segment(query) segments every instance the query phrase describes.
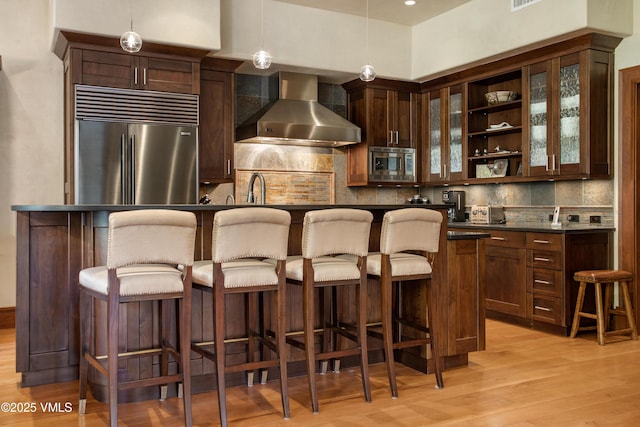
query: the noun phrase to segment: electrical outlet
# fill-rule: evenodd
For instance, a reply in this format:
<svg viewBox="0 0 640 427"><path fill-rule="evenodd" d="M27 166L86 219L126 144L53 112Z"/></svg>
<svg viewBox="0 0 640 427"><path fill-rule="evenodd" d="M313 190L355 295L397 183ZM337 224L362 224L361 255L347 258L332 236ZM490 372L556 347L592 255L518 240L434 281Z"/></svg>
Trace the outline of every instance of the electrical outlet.
<svg viewBox="0 0 640 427"><path fill-rule="evenodd" d="M567 216L567 220L570 222L579 222L579 215L571 215L571 214Z"/></svg>
<svg viewBox="0 0 640 427"><path fill-rule="evenodd" d="M589 217L589 222L592 224L600 224L601 222L601 216L597 215L593 215Z"/></svg>
<svg viewBox="0 0 640 427"><path fill-rule="evenodd" d="M553 221L553 214L549 214L548 220L551 221Z"/></svg>

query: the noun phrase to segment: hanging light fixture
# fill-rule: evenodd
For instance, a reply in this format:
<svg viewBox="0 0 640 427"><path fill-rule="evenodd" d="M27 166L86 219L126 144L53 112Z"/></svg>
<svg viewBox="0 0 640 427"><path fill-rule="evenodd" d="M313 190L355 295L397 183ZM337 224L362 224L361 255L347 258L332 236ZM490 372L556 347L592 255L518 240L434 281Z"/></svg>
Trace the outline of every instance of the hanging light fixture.
<svg viewBox="0 0 640 427"><path fill-rule="evenodd" d="M374 66L370 65L369 50L369 2L370 1L366 0L366 45L367 61L367 65L362 66L360 70L359 77L362 81L369 82L374 80L376 76L376 72Z"/></svg>
<svg viewBox="0 0 640 427"><path fill-rule="evenodd" d="M125 52L135 53L140 51L142 46L142 40L139 34L133 31L133 21L132 4L132 0L130 0L130 19L131 17L130 26L130 31L126 31L120 38L120 44L123 50L127 51Z"/></svg>
<svg viewBox="0 0 640 427"><path fill-rule="evenodd" d="M261 0L261 49L253 54L253 62L254 66L258 69L267 69L270 67L272 58L270 54L264 48L264 0Z"/></svg>

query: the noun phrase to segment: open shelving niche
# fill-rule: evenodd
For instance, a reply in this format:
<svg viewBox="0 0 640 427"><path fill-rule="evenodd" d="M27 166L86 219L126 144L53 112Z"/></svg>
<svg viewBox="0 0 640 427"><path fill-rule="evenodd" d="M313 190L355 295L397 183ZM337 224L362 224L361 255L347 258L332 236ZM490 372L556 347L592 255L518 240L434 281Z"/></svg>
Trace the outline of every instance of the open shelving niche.
<svg viewBox="0 0 640 427"><path fill-rule="evenodd" d="M472 179L499 178L491 173L496 160L505 159L508 165L504 179L522 175L522 152L523 148L522 127L523 116L522 111L522 69L517 69L509 72L468 83L468 121L467 146L468 178ZM518 95L514 101L488 105L485 97L485 93L500 90L515 91ZM509 127L491 129L490 125L498 125L505 122L509 123Z"/></svg>

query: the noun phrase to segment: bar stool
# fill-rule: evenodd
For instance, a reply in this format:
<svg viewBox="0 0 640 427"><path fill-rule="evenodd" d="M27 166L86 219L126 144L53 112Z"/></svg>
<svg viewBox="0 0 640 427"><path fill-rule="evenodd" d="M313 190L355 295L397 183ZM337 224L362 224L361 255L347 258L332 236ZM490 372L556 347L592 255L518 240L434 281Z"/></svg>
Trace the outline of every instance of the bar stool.
<svg viewBox="0 0 640 427"><path fill-rule="evenodd" d="M198 261L193 266L193 282L195 288L211 293L214 307L213 324L214 335L213 352L207 348L212 343L192 343L193 350L214 361L216 368L216 378L220 419L222 426L227 426L225 373L249 371L249 385L252 385L253 370L265 370L270 367L279 367L281 394L284 418L289 420L290 414L287 386L287 360L285 331L286 313L286 283L285 274L288 239L291 218L289 212L271 208L249 207L232 209L218 212L214 215L212 238L212 260ZM227 366L225 354L225 294L247 294L247 362ZM270 337L262 324L256 328L255 296L266 292L274 292L273 315L275 338ZM277 354L275 359L254 361L255 342Z"/></svg>
<svg viewBox="0 0 640 427"><path fill-rule="evenodd" d="M596 330L599 345L605 345L605 338L609 336L629 334L632 340L637 340L637 330L628 289L628 282L634 279L632 273L621 270L589 270L576 272L573 279L580 282L572 327L570 337L574 338L578 331L591 330ZM595 285L595 292L596 314L581 311L582 310L587 282ZM619 283L624 305L623 309L610 309L612 296L612 289L615 282ZM626 316L628 327L623 329L609 331L610 323L610 314L618 314ZM580 319L583 317L596 320L596 326L590 326L580 327ZM603 307L601 284L605 285L604 309Z"/></svg>
<svg viewBox="0 0 640 427"><path fill-rule="evenodd" d="M316 382L316 361L322 361L355 355L359 356L364 396L367 402L372 401L369 381L366 327L367 285L366 260L368 249L370 229L373 216L370 212L356 209L341 209L337 208L307 212L304 218L302 236L302 255L287 257L287 279L289 283L301 286L303 295L304 339L303 344L292 336L287 338L287 343L305 350L310 395L313 412L317 413L319 409ZM334 308L328 320L324 309L320 313L323 337L322 351L316 353L314 322L316 318L314 291L318 287L321 300L325 289L331 288L333 300L331 305L335 306L335 286L357 285L356 298L357 315L355 336L347 329L337 324L337 314ZM357 347L348 349L335 349L334 339L326 339L329 334L337 333L357 343ZM339 254L348 254L355 257L356 261L333 256Z"/></svg>
<svg viewBox="0 0 640 427"><path fill-rule="evenodd" d="M112 213L108 220L107 259L106 265L84 269L79 273L80 293L81 354L79 376L79 413L85 414L89 363L99 372L107 377L110 425L117 426L118 390L136 387L161 385L161 401L166 397L168 382L181 382L185 422L188 427L192 425L191 402L190 352L191 328L191 276L195 245L196 219L194 213L163 210L141 210ZM160 376L129 381L122 380L118 374L118 361L135 356L136 352L119 353L119 334L120 304L152 300L161 300L160 315L161 348L137 351L137 355L144 357L160 354ZM94 305L96 299L107 302L107 355L102 357L95 354L95 330ZM172 300L179 300L177 320L179 340L178 349L170 344L170 304ZM180 371L176 374L168 374L168 358L170 354L177 361Z"/></svg>
<svg viewBox="0 0 640 427"><path fill-rule="evenodd" d="M444 387L442 376L442 362L431 326L433 302L431 288L431 277L433 262L439 247L440 231L443 218L441 212L420 208L405 208L387 212L384 216L381 230L380 253L369 253L367 260L367 270L369 275L379 278L381 286L382 335L389 381L392 397L396 399L398 395L394 363L394 350L425 345L429 345L434 363L437 388ZM406 285L425 286L427 306L427 325L420 325L403 319L400 307L402 299L401 288ZM424 334L424 338L411 338L403 337L402 326L411 328ZM396 286L396 293L392 292L394 282ZM419 281L412 284L404 282ZM397 327L394 335L394 323Z"/></svg>

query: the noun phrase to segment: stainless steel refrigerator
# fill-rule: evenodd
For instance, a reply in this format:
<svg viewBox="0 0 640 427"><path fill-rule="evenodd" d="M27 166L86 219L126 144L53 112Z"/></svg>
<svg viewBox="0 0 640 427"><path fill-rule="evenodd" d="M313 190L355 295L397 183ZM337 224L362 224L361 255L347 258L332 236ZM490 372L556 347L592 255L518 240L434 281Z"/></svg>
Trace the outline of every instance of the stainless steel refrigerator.
<svg viewBox="0 0 640 427"><path fill-rule="evenodd" d="M75 204L197 204L198 191L198 157L197 126L181 126L81 120L76 120L74 195Z"/></svg>

